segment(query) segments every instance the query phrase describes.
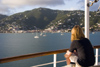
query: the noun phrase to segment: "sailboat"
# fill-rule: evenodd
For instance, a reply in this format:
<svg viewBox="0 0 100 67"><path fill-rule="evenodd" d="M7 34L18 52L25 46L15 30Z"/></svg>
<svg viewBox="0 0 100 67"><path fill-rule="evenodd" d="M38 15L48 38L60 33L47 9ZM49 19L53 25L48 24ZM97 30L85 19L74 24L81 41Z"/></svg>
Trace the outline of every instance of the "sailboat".
<svg viewBox="0 0 100 67"><path fill-rule="evenodd" d="M92 34L95 34L95 32L92 32Z"/></svg>
<svg viewBox="0 0 100 67"><path fill-rule="evenodd" d="M36 35L35 37L34 35L34 38L38 38L40 37Z"/></svg>
<svg viewBox="0 0 100 67"><path fill-rule="evenodd" d="M46 36L46 32L44 32L43 36L45 37Z"/></svg>
<svg viewBox="0 0 100 67"><path fill-rule="evenodd" d="M42 34L44 33L40 33L40 36L44 35Z"/></svg>
<svg viewBox="0 0 100 67"><path fill-rule="evenodd" d="M62 32L61 35L64 35Z"/></svg>
<svg viewBox="0 0 100 67"><path fill-rule="evenodd" d="M33 37L35 38L39 38L38 34L37 33L37 28L35 26L36 30L36 36Z"/></svg>
<svg viewBox="0 0 100 67"><path fill-rule="evenodd" d="M61 29L61 35L65 35L63 33L63 29Z"/></svg>
<svg viewBox="0 0 100 67"><path fill-rule="evenodd" d="M39 38L38 34L37 33L36 31L36 36L33 37L35 38Z"/></svg>

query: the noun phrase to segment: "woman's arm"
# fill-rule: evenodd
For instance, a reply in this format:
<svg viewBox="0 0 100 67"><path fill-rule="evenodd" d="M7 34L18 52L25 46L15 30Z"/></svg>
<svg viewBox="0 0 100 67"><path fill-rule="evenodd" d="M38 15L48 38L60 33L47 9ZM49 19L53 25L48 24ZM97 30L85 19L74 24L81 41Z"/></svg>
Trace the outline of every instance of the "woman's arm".
<svg viewBox="0 0 100 67"><path fill-rule="evenodd" d="M69 58L71 55L73 53L68 50L66 54L64 56L65 58Z"/></svg>

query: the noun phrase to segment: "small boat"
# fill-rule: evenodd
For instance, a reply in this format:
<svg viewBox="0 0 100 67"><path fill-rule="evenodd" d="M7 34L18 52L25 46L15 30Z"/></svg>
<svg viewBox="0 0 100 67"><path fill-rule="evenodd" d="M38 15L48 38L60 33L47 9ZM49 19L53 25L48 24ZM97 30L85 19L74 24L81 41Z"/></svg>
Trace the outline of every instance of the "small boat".
<svg viewBox="0 0 100 67"><path fill-rule="evenodd" d="M45 36L46 36L46 34L42 35Z"/></svg>
<svg viewBox="0 0 100 67"><path fill-rule="evenodd" d="M64 35L62 32L61 35Z"/></svg>
<svg viewBox="0 0 100 67"><path fill-rule="evenodd" d="M45 37L46 36L46 32L44 32L43 36Z"/></svg>
<svg viewBox="0 0 100 67"><path fill-rule="evenodd" d="M95 32L92 32L92 34L95 34Z"/></svg>
<svg viewBox="0 0 100 67"><path fill-rule="evenodd" d="M38 38L40 37L36 35L35 37L34 35L34 38Z"/></svg>
<svg viewBox="0 0 100 67"><path fill-rule="evenodd" d="M39 38L38 34L37 33L37 28L38 27L34 26L36 29L36 36L33 37L35 38Z"/></svg>
<svg viewBox="0 0 100 67"><path fill-rule="evenodd" d="M44 34L42 33L39 35L42 36Z"/></svg>

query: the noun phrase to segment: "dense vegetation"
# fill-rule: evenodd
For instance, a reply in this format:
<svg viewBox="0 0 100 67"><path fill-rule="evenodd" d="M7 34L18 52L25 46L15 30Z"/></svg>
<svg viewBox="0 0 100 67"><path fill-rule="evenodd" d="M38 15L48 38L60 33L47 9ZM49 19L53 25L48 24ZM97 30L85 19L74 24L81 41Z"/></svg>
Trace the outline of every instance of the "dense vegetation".
<svg viewBox="0 0 100 67"><path fill-rule="evenodd" d="M79 26L84 27L84 11L79 10L71 11L55 10L53 10L45 8L37 8L32 10L19 13L17 13L7 17L8 16L2 15L0 15L0 29L3 30L9 30L12 26L12 28L16 28L22 30L32 30L36 28L37 27L39 29L44 29L48 28L53 29L63 29L61 28L66 29L70 29L75 25L81 25ZM98 13L94 12L90 12L90 27L94 28L97 27L97 24L100 24L100 15Z"/></svg>
<svg viewBox="0 0 100 67"><path fill-rule="evenodd" d="M0 14L0 20L6 17L8 16Z"/></svg>

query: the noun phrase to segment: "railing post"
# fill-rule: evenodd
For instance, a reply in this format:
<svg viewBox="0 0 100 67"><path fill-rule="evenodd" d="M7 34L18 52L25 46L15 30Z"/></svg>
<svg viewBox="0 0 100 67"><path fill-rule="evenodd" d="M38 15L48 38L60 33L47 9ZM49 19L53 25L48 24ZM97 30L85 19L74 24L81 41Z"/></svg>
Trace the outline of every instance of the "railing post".
<svg viewBox="0 0 100 67"><path fill-rule="evenodd" d="M96 48L96 61L95 65L98 65L98 48Z"/></svg>
<svg viewBox="0 0 100 67"><path fill-rule="evenodd" d="M85 37L89 39L89 5L88 7L89 0L85 0Z"/></svg>
<svg viewBox="0 0 100 67"><path fill-rule="evenodd" d="M52 67L56 67L56 64L57 54L54 54L54 66Z"/></svg>

